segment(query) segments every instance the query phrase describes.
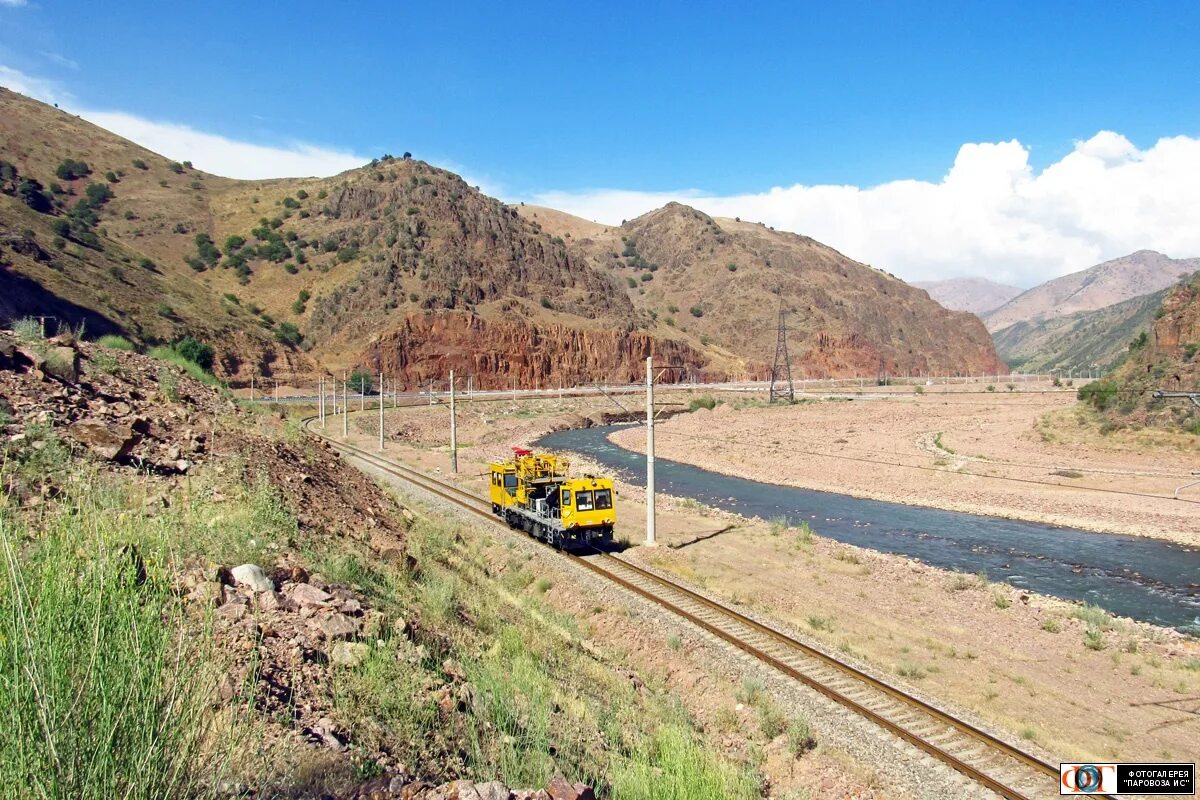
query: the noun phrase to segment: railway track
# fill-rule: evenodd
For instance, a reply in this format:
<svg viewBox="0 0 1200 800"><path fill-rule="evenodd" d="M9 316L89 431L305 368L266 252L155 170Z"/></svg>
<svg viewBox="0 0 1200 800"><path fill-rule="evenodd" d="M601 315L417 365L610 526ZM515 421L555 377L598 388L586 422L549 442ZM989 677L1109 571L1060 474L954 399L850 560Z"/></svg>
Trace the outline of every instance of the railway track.
<svg viewBox="0 0 1200 800"><path fill-rule="evenodd" d="M598 551L585 557L566 554L578 565L675 614L889 732L996 795L1011 800L1058 796L1059 769L1055 766L911 694L791 636L663 576L605 552ZM507 529L482 498L360 448L323 436L336 449L412 484L437 497Z"/></svg>

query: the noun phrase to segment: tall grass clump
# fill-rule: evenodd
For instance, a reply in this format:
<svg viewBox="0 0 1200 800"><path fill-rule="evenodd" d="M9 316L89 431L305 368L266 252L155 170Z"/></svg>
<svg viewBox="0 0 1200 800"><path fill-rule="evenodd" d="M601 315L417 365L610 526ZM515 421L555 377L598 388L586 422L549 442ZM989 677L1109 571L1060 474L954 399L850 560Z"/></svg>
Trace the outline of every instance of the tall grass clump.
<svg viewBox="0 0 1200 800"><path fill-rule="evenodd" d="M693 399L689 403L688 408L690 412L694 412L702 408L708 410L714 409L718 402L715 398L710 395L704 395Z"/></svg>
<svg viewBox="0 0 1200 800"><path fill-rule="evenodd" d="M18 320L14 323L12 329L17 338L26 342L32 342L44 339L42 322L29 316Z"/></svg>
<svg viewBox="0 0 1200 800"><path fill-rule="evenodd" d="M96 341L97 344L103 347L115 350L119 350L133 353L136 349L133 343L128 339L122 336L109 334L99 337Z"/></svg>
<svg viewBox="0 0 1200 800"><path fill-rule="evenodd" d="M653 737L628 758L617 760L609 770L613 800L693 800L697 798L752 798L760 796L758 783L750 771L713 758L711 753L698 742L693 734L683 726L671 724L661 727Z"/></svg>
<svg viewBox="0 0 1200 800"><path fill-rule="evenodd" d="M96 518L104 510L84 507L55 515L35 540L9 517L0 515L0 796L91 799L168 798L203 795L200 765L213 754L201 755L208 716L206 677L199 666L202 640L183 634L182 609L160 569L146 567L135 552L96 532L112 525Z"/></svg>
<svg viewBox="0 0 1200 800"><path fill-rule="evenodd" d="M173 348L168 346L158 346L150 350L147 354L151 357L177 367L194 379L213 387L223 387L222 382L211 373L195 362L190 360Z"/></svg>

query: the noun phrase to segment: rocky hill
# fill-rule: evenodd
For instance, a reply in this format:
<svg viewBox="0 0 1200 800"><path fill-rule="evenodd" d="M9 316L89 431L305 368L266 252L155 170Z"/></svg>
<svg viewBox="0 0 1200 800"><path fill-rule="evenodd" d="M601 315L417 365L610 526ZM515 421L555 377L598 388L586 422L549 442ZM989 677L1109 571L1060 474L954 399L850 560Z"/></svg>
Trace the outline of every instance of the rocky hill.
<svg viewBox="0 0 1200 800"><path fill-rule="evenodd" d="M1102 308L1165 289L1189 274L1200 269L1200 258L1174 259L1154 251L1142 250L1126 256L1099 264L1084 270L1049 281L1019 295L983 317L988 330L995 333L1019 322L1034 322Z"/></svg>
<svg viewBox="0 0 1200 800"><path fill-rule="evenodd" d="M221 178L166 159L60 110L0 88L0 320L30 315L50 317L49 324L86 325L86 334L119 333L141 344L164 343L191 335L215 346L214 372L237 386L258 375L291 382L312 381L320 371L393 368L413 383L455 368L474 375L477 387L564 383L637 374L636 364L652 353L713 377L762 375L773 351L778 289L792 311L794 357L800 374L873 374L881 366L890 371L994 371L999 363L978 322L938 307L922 292L808 239L733 220L717 221L675 204L616 229L535 207L520 210L482 194L458 176L409 157L385 157L331 178L243 181Z"/></svg>
<svg viewBox="0 0 1200 800"><path fill-rule="evenodd" d="M1174 429L1184 429L1200 437L1200 408L1186 398L1160 399L1153 397L1156 391L1181 392L1200 392L1200 272L1166 292L1148 330L1141 333L1128 344L1129 357L1110 379L1094 382L1080 390L1080 398L1089 402L1106 415L1112 423L1120 425L1145 425Z"/></svg>
<svg viewBox="0 0 1200 800"><path fill-rule="evenodd" d="M524 208L522 212L570 242L572 250L620 280L633 306L669 329L682 332L697 349L726 352L745 360L745 375L760 376L768 372L775 345L780 298L789 311L790 348L796 376L873 375L882 368L890 373L994 372L1002 369L982 324L974 316L941 308L924 292L883 271L857 262L810 238L735 219L716 219L676 202L617 227L592 226L581 239L578 224L552 228L562 217Z"/></svg>
<svg viewBox="0 0 1200 800"><path fill-rule="evenodd" d="M1014 369L1032 372L1084 370L1094 367L1107 370L1121 363L1128 353L1128 343L1149 329L1169 289L1165 290L1138 297L1097 310L1081 312L1043 320L1019 322L993 334L998 353Z"/></svg>
<svg viewBox="0 0 1200 800"><path fill-rule="evenodd" d="M966 311L978 315L982 315L997 308L1023 292L1020 288L999 283L982 278L954 278L939 281L916 282L912 285L926 290L932 298L942 305L952 310Z"/></svg>

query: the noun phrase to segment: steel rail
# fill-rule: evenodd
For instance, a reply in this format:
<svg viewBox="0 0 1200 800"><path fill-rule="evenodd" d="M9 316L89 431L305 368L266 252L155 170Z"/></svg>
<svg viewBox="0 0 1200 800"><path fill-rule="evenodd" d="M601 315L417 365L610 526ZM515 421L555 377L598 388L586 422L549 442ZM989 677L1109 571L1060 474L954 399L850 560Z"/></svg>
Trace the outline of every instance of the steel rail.
<svg viewBox="0 0 1200 800"><path fill-rule="evenodd" d="M972 743L985 746L988 751L973 760L986 761L989 754L999 754L1034 773L1059 780L1058 768L939 708L814 647L694 591L674 581L600 550L596 560L566 554L573 562L639 596L662 607L861 716L1008 800L1026 800L1030 797L951 752L947 748L910 729L917 726L892 719L752 643L741 636L682 607L680 603L635 582L637 578L648 581L787 648L836 671L840 675L878 693L925 717L926 721L949 728ZM507 526L489 511L486 501L469 492L355 446L314 433L337 449L508 530ZM635 579L617 574L621 569L634 573ZM601 566L601 561L615 567Z"/></svg>

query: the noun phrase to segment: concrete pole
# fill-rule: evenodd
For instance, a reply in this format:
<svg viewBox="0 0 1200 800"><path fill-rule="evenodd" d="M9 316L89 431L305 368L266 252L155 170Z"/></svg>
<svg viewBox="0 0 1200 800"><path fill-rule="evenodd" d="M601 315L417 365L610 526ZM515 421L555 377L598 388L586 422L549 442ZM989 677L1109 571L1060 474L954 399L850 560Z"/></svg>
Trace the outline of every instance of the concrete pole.
<svg viewBox="0 0 1200 800"><path fill-rule="evenodd" d="M274 403L278 403L279 398L278 391L278 383L277 379L273 381Z"/></svg>
<svg viewBox="0 0 1200 800"><path fill-rule="evenodd" d="M323 385L323 376L319 377L318 390L318 405L319 419L323 429L325 426L325 409Z"/></svg>
<svg viewBox="0 0 1200 800"><path fill-rule="evenodd" d="M344 370L343 375L343 415L343 430L342 434L343 438L347 438L348 434L348 387L346 373Z"/></svg>
<svg viewBox="0 0 1200 800"><path fill-rule="evenodd" d="M382 371L380 374L380 390L378 406L379 415L379 450L384 451L384 398L385 400L384 389L385 385Z"/></svg>
<svg viewBox="0 0 1200 800"><path fill-rule="evenodd" d="M254 376L252 375L250 379L250 401L254 402L255 398L254 389Z"/></svg>
<svg viewBox="0 0 1200 800"><path fill-rule="evenodd" d="M656 546L655 482L654 461L654 411L653 388L653 371L652 356L648 356L646 360L646 409L647 415L646 450L646 546Z"/></svg>
<svg viewBox="0 0 1200 800"><path fill-rule="evenodd" d="M450 465L452 474L457 474L458 470L457 453L456 420L455 393L455 378L454 371L450 370Z"/></svg>
<svg viewBox="0 0 1200 800"><path fill-rule="evenodd" d="M360 373L360 411L365 411L365 373Z"/></svg>

